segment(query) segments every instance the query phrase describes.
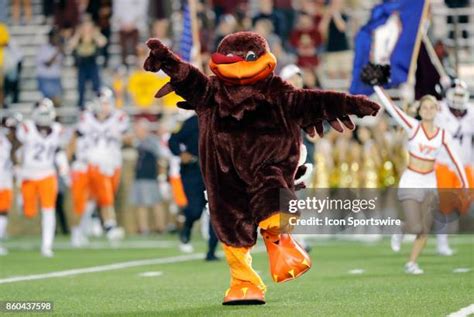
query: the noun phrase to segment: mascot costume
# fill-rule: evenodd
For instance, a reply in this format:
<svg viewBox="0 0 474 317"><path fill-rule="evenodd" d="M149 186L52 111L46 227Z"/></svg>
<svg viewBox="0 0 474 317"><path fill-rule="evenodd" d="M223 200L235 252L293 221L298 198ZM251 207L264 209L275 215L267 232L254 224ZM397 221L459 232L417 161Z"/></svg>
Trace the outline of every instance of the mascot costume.
<svg viewBox="0 0 474 317"><path fill-rule="evenodd" d="M307 254L288 233L286 204L281 202L295 199L295 179L305 171L298 170L302 129L312 136L323 133L323 124L326 120L336 131L343 132L343 125L350 129L355 127L349 115L363 116L376 115L380 106L363 96L353 96L343 93L295 88L274 74L276 60L264 38L254 32L239 32L225 36L211 58L209 66L215 76L207 76L190 64L183 61L157 39L149 39L147 44L151 51L143 67L150 72L164 71L171 79L156 95L157 99L173 91L186 100L178 103L178 107L196 111L199 122L199 138L200 164L207 192L211 221L217 235L222 244L231 275L230 288L226 291L223 304L227 305L244 304L264 304L266 287L259 275L252 268L250 250L256 243L258 227L263 237L269 257L271 276L275 282L284 282L300 276L310 268L311 260Z"/></svg>

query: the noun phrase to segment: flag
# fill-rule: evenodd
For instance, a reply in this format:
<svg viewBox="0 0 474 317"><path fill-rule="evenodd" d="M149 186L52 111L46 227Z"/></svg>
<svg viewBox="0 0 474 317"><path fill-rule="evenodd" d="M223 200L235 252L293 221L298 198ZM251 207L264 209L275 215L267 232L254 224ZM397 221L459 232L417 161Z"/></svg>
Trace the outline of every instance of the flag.
<svg viewBox="0 0 474 317"><path fill-rule="evenodd" d="M425 95L428 94L435 96L437 99L441 99L441 96L439 92L436 88L440 81L441 76L438 72L431 58L428 53L424 43L421 44L417 61L417 67L415 75L416 80L415 89L415 100L418 100Z"/></svg>
<svg viewBox="0 0 474 317"><path fill-rule="evenodd" d="M186 61L190 62L192 58L193 41L192 19L190 10L188 2L183 7L183 28L180 40L179 47L179 54L182 59Z"/></svg>
<svg viewBox="0 0 474 317"><path fill-rule="evenodd" d="M427 2L430 0L386 0L382 4L375 6L372 10L370 20L359 31L355 38L355 52L350 93L355 94L362 94L369 95L373 93L372 87L364 83L360 79L360 73L362 69L369 61L378 64L391 64L391 82L385 86L386 88L395 87L407 81L410 75L410 69L416 61L420 41L419 30L425 17Z"/></svg>

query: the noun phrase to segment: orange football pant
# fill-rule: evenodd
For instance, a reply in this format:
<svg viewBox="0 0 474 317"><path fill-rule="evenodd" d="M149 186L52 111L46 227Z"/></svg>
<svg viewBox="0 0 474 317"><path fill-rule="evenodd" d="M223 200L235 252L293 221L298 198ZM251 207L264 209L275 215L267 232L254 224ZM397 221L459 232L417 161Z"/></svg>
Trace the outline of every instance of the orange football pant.
<svg viewBox="0 0 474 317"><path fill-rule="evenodd" d="M24 213L26 217L31 218L37 215L37 202L39 198L41 208L48 209L55 208L58 188L57 177L55 176L50 176L43 179L37 180L23 180L21 189L22 193L23 201Z"/></svg>
<svg viewBox="0 0 474 317"><path fill-rule="evenodd" d="M450 213L454 210L460 210L461 214L467 212L470 205L473 201L474 197L463 197L459 200L459 194L458 190L449 190L452 189L457 189L461 188L461 182L457 173L449 168L449 166L442 164L437 164L435 169L437 180L437 185L440 190L439 192L440 208L441 212L446 214ZM474 169L470 166L466 166L465 171L469 185L469 188L474 188Z"/></svg>
<svg viewBox="0 0 474 317"><path fill-rule="evenodd" d="M88 175L90 184L90 189L91 191L97 199L97 203L101 208L108 207L112 207L114 203L114 177L103 174L97 166L90 166Z"/></svg>
<svg viewBox="0 0 474 317"><path fill-rule="evenodd" d="M0 213L5 213L9 211L11 209L12 205L13 197L13 193L11 189L7 188L3 189L0 189Z"/></svg>

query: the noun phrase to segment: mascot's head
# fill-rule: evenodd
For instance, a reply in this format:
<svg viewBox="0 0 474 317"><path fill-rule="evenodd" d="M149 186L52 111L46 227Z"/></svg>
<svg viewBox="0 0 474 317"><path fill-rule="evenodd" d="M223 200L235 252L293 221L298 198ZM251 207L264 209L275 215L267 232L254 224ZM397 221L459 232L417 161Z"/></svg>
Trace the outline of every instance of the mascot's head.
<svg viewBox="0 0 474 317"><path fill-rule="evenodd" d="M275 68L276 64L276 59L274 55L270 53L268 43L263 37L256 33L252 32L238 32L226 36L220 43L216 53L212 54L209 66L213 73L218 77L229 84L242 85L247 85L252 84L269 76Z"/></svg>

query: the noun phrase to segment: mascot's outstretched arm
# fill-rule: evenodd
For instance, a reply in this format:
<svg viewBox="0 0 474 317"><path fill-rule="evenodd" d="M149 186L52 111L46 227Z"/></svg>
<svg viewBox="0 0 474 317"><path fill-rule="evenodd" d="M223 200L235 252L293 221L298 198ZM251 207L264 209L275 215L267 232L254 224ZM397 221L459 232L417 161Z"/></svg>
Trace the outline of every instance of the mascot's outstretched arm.
<svg viewBox="0 0 474 317"><path fill-rule="evenodd" d="M156 97L159 98L173 91L185 99L187 101L178 103L178 106L188 109L195 109L198 105L207 103L212 95L212 90L209 78L195 67L189 63L183 61L158 39L154 38L148 40L146 44L150 49L149 55L144 64L144 69L153 72L164 71L172 80L157 92Z"/></svg>
<svg viewBox="0 0 474 317"><path fill-rule="evenodd" d="M323 122L327 121L336 131L343 132L343 125L352 130L355 126L348 115L355 115L358 117L363 117L368 115L375 116L379 110L381 106L362 95L351 95L338 92L308 89L295 89L286 94L286 101L289 113L310 136L314 136L316 132L322 137L323 131Z"/></svg>

